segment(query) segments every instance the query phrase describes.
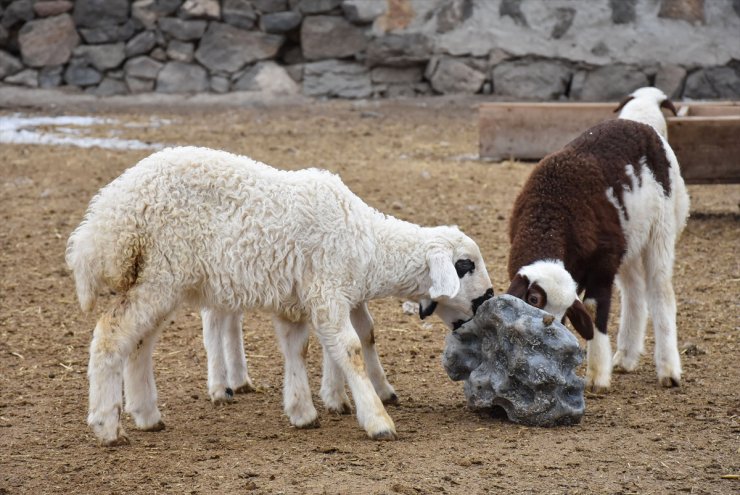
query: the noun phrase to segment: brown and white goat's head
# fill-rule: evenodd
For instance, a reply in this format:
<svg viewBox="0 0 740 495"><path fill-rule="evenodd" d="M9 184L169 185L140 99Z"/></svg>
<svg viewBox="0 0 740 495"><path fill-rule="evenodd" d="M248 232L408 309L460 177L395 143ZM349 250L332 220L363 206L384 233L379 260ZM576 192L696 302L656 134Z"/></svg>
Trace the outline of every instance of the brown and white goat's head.
<svg viewBox="0 0 740 495"><path fill-rule="evenodd" d="M428 290L420 302L419 311L420 317L423 319L435 312L450 328L457 328L473 317L479 306L493 295L492 285L479 248L475 242L455 227L435 227L435 232L426 252L426 262L428 269L428 279L424 285L428 285Z"/></svg>
<svg viewBox="0 0 740 495"><path fill-rule="evenodd" d="M579 298L577 292L577 285L560 260L540 260L521 268L511 282L507 293L523 300L532 306L539 308L551 314L561 321L566 315L578 333L589 341L594 336L593 322L586 308Z"/></svg>

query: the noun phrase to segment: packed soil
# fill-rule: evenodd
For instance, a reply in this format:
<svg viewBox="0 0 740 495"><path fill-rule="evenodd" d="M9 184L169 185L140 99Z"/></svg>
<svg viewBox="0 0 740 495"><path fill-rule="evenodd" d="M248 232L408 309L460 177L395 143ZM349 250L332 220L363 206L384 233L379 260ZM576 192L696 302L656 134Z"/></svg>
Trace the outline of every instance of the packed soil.
<svg viewBox="0 0 740 495"><path fill-rule="evenodd" d="M579 425L546 429L522 426L466 409L462 383L449 380L440 362L447 328L438 320L403 313L400 298L372 301L378 352L401 402L387 409L397 425L399 441L379 443L368 439L352 415L336 416L323 411L320 399L321 351L313 336L309 353L310 379L321 427L305 430L292 428L282 412L282 361L268 315L257 313L245 317L245 347L257 392L238 396L232 404L216 407L209 401L199 308L184 307L166 324L154 356L159 403L167 428L160 432L138 432L129 417L123 419L132 445L114 448L100 447L86 425L88 347L96 319L109 301L103 298L92 315L84 315L77 304L73 280L64 260L65 243L95 192L150 152L55 146L1 144L0 153L0 494L83 493L398 493L402 494L565 493L670 493L727 494L740 492L740 389L738 304L740 273L738 261L740 186L691 186L692 216L678 245L674 279L678 305L678 329L684 376L680 388L664 389L658 383L652 358L653 338L650 328L642 363L635 373L615 375L607 395L586 394L586 413ZM92 129L95 135L228 149L285 169L323 167L337 173L355 193L380 210L422 225L457 224L480 244L496 293L506 290L507 226L511 205L533 164L479 162L476 106L469 102L421 101L370 103L331 102L219 110L202 108L176 110L158 107L90 112L117 120ZM615 342L619 304L616 296L609 330Z"/></svg>

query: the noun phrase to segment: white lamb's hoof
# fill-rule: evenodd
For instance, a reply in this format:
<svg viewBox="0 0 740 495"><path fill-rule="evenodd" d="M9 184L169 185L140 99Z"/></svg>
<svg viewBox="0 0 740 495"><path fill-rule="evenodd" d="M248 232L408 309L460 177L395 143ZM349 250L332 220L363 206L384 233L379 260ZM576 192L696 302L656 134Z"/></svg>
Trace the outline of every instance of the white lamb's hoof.
<svg viewBox="0 0 740 495"><path fill-rule="evenodd" d="M388 395L384 397L383 396L379 394L379 396L381 400L384 405L398 405L399 403L399 399L395 392L393 392Z"/></svg>
<svg viewBox="0 0 740 495"><path fill-rule="evenodd" d="M231 388L227 387L214 387L213 391L209 391L209 393L211 400L214 405L220 405L232 403L234 395L234 392Z"/></svg>
<svg viewBox="0 0 740 495"><path fill-rule="evenodd" d="M327 406L326 408L329 413L339 415L348 415L352 413L351 405L347 402L344 402L337 406Z"/></svg>
<svg viewBox="0 0 740 495"><path fill-rule="evenodd" d="M605 394L609 391L610 385L610 376L604 377L598 377L593 375L587 371L586 384L585 390L589 392L595 394Z"/></svg>
<svg viewBox="0 0 740 495"><path fill-rule="evenodd" d="M393 420L391 418L384 410L381 415L375 417L365 425L365 429L369 437L374 440L382 440L386 441L391 440L397 440L398 438Z"/></svg>
<svg viewBox="0 0 740 495"><path fill-rule="evenodd" d="M349 398L346 393L347 392L342 391L338 393L333 392L329 393L322 390L321 394L323 403L324 403L325 407L330 413L343 415L350 414L352 410Z"/></svg>
<svg viewBox="0 0 740 495"><path fill-rule="evenodd" d="M680 387L680 378L670 377L663 377L659 379L659 380L662 386L666 388Z"/></svg>
<svg viewBox="0 0 740 495"><path fill-rule="evenodd" d="M681 371L680 358L677 350L669 354L670 358L669 359L665 359L660 356L656 357L656 368L659 381L663 387L669 388L680 386L681 376Z"/></svg>
<svg viewBox="0 0 740 495"><path fill-rule="evenodd" d="M130 445L130 440L122 429L120 433L115 439L109 440L100 440L101 446L108 447L116 447Z"/></svg>
<svg viewBox="0 0 740 495"><path fill-rule="evenodd" d="M624 351L618 350L615 354L613 358L613 367L615 371L624 373L628 373L633 371L638 367L640 355L638 354L634 356L628 356Z"/></svg>
<svg viewBox="0 0 740 495"><path fill-rule="evenodd" d="M317 412L313 406L302 411L286 411L287 414L292 425L297 428L302 429L318 428L320 425Z"/></svg>
<svg viewBox="0 0 740 495"><path fill-rule="evenodd" d="M256 391L257 389L252 383L251 381L246 382L240 386L233 389L235 394L246 394L251 393Z"/></svg>
<svg viewBox="0 0 740 495"><path fill-rule="evenodd" d="M91 412L88 417L88 424L101 445L106 446L116 446L129 444L128 438L120 423L121 407L117 406L111 414L102 414Z"/></svg>

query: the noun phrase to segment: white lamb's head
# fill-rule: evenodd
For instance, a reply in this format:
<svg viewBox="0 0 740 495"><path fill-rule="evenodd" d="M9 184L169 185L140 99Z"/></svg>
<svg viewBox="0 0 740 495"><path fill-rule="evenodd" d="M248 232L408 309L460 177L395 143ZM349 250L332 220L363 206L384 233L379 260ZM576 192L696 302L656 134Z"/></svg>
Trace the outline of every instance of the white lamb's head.
<svg viewBox="0 0 740 495"><path fill-rule="evenodd" d="M532 306L539 308L551 314L561 321L566 315L577 331L586 339L593 338L593 323L591 317L583 304L578 297L577 290L577 285L570 274L564 267L561 260L541 260L522 267L511 282L507 293L523 300Z"/></svg>
<svg viewBox="0 0 740 495"><path fill-rule="evenodd" d="M667 138L667 125L663 114L661 108L667 109L676 115L677 111L674 105L660 89L653 87L643 87L634 91L624 99L614 111L619 113L619 118L631 120L643 123L652 126L662 137Z"/></svg>
<svg viewBox="0 0 740 495"><path fill-rule="evenodd" d="M479 248L475 242L455 227L435 227L432 240L428 243L426 251L426 261L428 273L424 274L423 287L429 287L425 298L420 301L420 317L423 319L435 312L451 328L456 328L472 318L480 305L493 296L492 285Z"/></svg>

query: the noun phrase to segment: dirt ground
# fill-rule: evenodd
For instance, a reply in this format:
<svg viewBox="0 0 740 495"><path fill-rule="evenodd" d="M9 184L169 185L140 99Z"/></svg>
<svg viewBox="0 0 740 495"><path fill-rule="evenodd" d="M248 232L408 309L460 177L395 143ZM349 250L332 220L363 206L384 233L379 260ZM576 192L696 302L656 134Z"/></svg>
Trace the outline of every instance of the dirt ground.
<svg viewBox="0 0 740 495"><path fill-rule="evenodd" d="M164 330L155 354L155 371L166 429L156 433L138 432L128 417L124 421L132 445L118 448L100 448L86 425L88 347L96 315L84 316L76 301L72 278L64 262L65 243L95 191L150 152L1 144L0 153L0 494L83 493L397 493L404 494L453 493L621 494L676 493L725 494L740 493L740 394L738 305L740 270L738 259L740 186L691 186L692 217L678 245L675 279L684 379L680 388L664 389L658 385L652 360L653 341L650 329L645 357L636 373L614 376L612 389L606 396L586 395L586 414L578 426L547 429L523 427L466 410L462 384L450 381L440 363L446 330L438 319L429 324L401 311L401 300L390 299L372 302L379 354L401 403L388 408L401 438L395 442L373 442L366 437L353 416L333 416L322 410L319 395L321 352L313 336L309 357L311 384L322 427L311 430L294 430L281 410L282 362L267 314L252 314L245 321L245 344L252 377L261 390L218 408L210 403L206 387L206 363L197 308L184 307ZM332 102L289 107L178 111L163 108L116 111L102 114L119 120L116 136L162 143L203 145L242 153L282 168L325 167L339 174L351 189L378 209L423 225L456 224L480 243L497 294L506 289L507 227L510 207L532 164L493 164L476 161L478 136L476 111L472 104L417 102L364 103ZM158 126L122 127L122 123L148 123L153 115L168 122ZM610 325L613 341L619 309L616 303ZM102 126L94 131L107 136L113 126Z"/></svg>

